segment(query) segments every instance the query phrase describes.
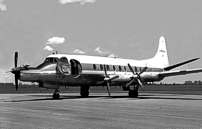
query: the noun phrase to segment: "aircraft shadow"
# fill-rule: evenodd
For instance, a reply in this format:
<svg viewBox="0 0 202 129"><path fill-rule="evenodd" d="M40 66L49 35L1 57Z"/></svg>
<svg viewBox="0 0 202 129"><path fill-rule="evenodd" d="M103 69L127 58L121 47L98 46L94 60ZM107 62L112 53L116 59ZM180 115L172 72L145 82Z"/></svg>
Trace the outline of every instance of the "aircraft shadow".
<svg viewBox="0 0 202 129"><path fill-rule="evenodd" d="M182 99L181 95L141 95L137 98L133 98L126 96L94 96L84 97L86 98L79 96L66 96L62 95L59 99L54 99L53 100L52 95L30 95L28 96L39 97L41 98L29 99L16 100L6 101L3 102L18 102L35 101L51 101L49 100L53 101L66 100L70 99L68 100L75 99L89 99L93 98L106 99L115 99L126 98L128 100L132 100L149 99L157 99L162 100L160 99L169 100L202 100L202 98L198 98L184 97Z"/></svg>
<svg viewBox="0 0 202 129"><path fill-rule="evenodd" d="M76 99L84 99L97 98L106 97L104 96L91 96L87 97L75 96L62 96L58 99L54 99L53 100L52 95L29 95L35 97L39 97L41 98L37 98L33 99L26 99L18 100L4 101L5 102L19 102L34 101L44 101L48 100L55 101L61 100ZM42 99L41 96L42 97L43 97Z"/></svg>
<svg viewBox="0 0 202 129"><path fill-rule="evenodd" d="M123 98L127 98L127 100L133 100L148 99L157 99L172 100L202 100L202 98L198 98L184 97L182 98L180 94L178 95L173 94L167 95L163 95L163 94L161 95L139 95L138 98L134 98L127 96L109 96L111 97L107 96L103 97L104 96L100 96L100 98L105 99L116 99Z"/></svg>
<svg viewBox="0 0 202 129"><path fill-rule="evenodd" d="M202 98L197 98L185 97L181 98L183 97L179 97L182 95L171 95L167 96L169 95L163 96L161 96L157 95L159 96L152 95L154 96L148 95L141 95L143 96L139 96L138 99L157 99L161 100L159 99L166 100L202 100Z"/></svg>

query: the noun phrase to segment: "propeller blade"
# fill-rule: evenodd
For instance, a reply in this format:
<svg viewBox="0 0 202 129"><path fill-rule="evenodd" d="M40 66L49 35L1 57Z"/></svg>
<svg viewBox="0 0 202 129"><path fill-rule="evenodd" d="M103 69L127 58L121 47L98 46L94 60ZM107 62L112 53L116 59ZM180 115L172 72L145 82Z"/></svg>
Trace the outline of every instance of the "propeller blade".
<svg viewBox="0 0 202 129"><path fill-rule="evenodd" d="M106 78L108 75L107 76L106 66L104 64L104 70Z"/></svg>
<svg viewBox="0 0 202 129"><path fill-rule="evenodd" d="M17 91L18 89L18 76L19 75L15 74L15 85Z"/></svg>
<svg viewBox="0 0 202 129"><path fill-rule="evenodd" d="M130 70L133 74L135 74L130 64L128 62L128 66Z"/></svg>
<svg viewBox="0 0 202 129"><path fill-rule="evenodd" d="M18 52L16 50L14 57L14 63L16 69L17 67L18 56Z"/></svg>
<svg viewBox="0 0 202 129"><path fill-rule="evenodd" d="M107 88L108 94L110 97L110 85L108 81L107 83Z"/></svg>
<svg viewBox="0 0 202 129"><path fill-rule="evenodd" d="M116 75L110 78L111 77L108 77L104 78L104 81L111 81L115 79L119 78L119 75Z"/></svg>
<svg viewBox="0 0 202 129"><path fill-rule="evenodd" d="M103 81L98 82L97 84L102 84L102 83L111 81L120 77L117 75L115 76L111 77L113 78L105 77Z"/></svg>
<svg viewBox="0 0 202 129"><path fill-rule="evenodd" d="M127 87L131 85L135 80L136 79L133 79L124 86Z"/></svg>
<svg viewBox="0 0 202 129"><path fill-rule="evenodd" d="M139 84L139 85L144 92L144 87L142 83L138 78L137 80Z"/></svg>
<svg viewBox="0 0 202 129"><path fill-rule="evenodd" d="M147 67L147 66L143 68L141 72L140 70L140 73L137 75L139 75L146 71Z"/></svg>
<svg viewBox="0 0 202 129"><path fill-rule="evenodd" d="M112 77L108 80L111 81L115 79L119 78L119 75L116 75Z"/></svg>

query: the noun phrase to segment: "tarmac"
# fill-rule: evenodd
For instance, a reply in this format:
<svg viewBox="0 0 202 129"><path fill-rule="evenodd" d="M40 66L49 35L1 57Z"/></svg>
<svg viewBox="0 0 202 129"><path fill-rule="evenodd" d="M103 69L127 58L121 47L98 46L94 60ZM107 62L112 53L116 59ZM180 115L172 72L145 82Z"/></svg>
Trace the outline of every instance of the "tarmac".
<svg viewBox="0 0 202 129"><path fill-rule="evenodd" d="M57 100L52 100L52 93L40 93L18 94L0 94L0 128L13 129L60 129L85 129L83 128L94 129L139 129L151 128L159 129L170 128L168 129L185 128L198 129L202 128L202 95L167 94L163 93L140 93L139 98L128 98L126 91L121 93L111 93L111 97L107 97L107 93L90 93L89 98L83 98L79 97L79 93L61 93L61 99Z"/></svg>

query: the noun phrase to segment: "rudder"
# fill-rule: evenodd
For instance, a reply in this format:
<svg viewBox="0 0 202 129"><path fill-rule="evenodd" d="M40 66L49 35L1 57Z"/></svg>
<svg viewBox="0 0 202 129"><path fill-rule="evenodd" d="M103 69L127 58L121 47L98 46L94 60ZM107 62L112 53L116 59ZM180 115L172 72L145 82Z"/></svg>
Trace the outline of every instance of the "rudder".
<svg viewBox="0 0 202 129"><path fill-rule="evenodd" d="M159 67L163 68L169 66L169 63L167 51L165 39L162 35L159 40L159 44L158 49L156 55L152 58L152 62L155 61L156 65Z"/></svg>

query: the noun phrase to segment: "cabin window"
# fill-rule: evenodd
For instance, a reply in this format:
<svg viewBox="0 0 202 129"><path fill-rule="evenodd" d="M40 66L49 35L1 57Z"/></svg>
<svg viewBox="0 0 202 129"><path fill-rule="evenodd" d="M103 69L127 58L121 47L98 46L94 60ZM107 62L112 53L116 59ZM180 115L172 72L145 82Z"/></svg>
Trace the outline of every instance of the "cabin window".
<svg viewBox="0 0 202 129"><path fill-rule="evenodd" d="M127 71L126 66L124 66L124 71Z"/></svg>
<svg viewBox="0 0 202 129"><path fill-rule="evenodd" d="M135 72L137 72L137 67L135 67Z"/></svg>
<svg viewBox="0 0 202 129"><path fill-rule="evenodd" d="M116 68L113 64L113 70L116 71Z"/></svg>
<svg viewBox="0 0 202 129"><path fill-rule="evenodd" d="M122 71L122 69L120 65L119 67L119 71Z"/></svg>
<svg viewBox="0 0 202 129"><path fill-rule="evenodd" d="M93 69L96 70L96 66L97 65L93 64Z"/></svg>
<svg viewBox="0 0 202 129"><path fill-rule="evenodd" d="M109 70L110 70L110 69L109 65L106 65L106 69Z"/></svg>
<svg viewBox="0 0 202 129"><path fill-rule="evenodd" d="M103 70L103 65L100 65L100 69Z"/></svg>

